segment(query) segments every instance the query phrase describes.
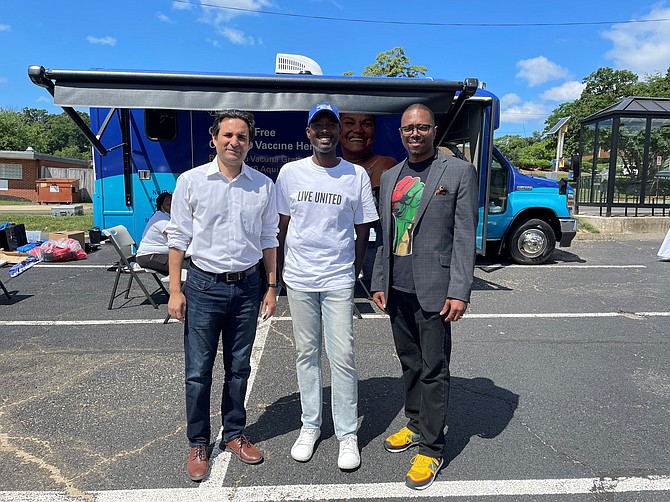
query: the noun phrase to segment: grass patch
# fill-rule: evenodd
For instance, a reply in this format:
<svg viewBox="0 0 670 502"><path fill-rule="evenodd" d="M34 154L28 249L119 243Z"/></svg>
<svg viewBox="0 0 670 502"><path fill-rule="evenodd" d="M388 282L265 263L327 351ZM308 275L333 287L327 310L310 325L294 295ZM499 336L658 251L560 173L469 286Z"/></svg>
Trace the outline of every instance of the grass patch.
<svg viewBox="0 0 670 502"><path fill-rule="evenodd" d="M29 201L19 200L8 200L0 199L0 205L9 206L16 206L29 205L33 204L33 203Z"/></svg>
<svg viewBox="0 0 670 502"><path fill-rule="evenodd" d="M589 233L599 234L600 230L588 222L578 217L577 216L578 224L578 231L581 231Z"/></svg>
<svg viewBox="0 0 670 502"><path fill-rule="evenodd" d="M24 224L26 230L39 230L43 232L70 231L84 231L93 226L93 215L89 214L74 216L54 216L41 214L27 213L13 213L0 213L0 222L8 222L18 224Z"/></svg>

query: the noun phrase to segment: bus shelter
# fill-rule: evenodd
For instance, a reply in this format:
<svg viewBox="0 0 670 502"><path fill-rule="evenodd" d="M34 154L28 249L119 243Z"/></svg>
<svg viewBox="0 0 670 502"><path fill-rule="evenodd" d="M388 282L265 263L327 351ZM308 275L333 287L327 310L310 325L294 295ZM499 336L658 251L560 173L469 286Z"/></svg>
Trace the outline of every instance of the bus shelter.
<svg viewBox="0 0 670 502"><path fill-rule="evenodd" d="M581 173L577 186L576 201L576 212L580 206L600 208L600 215L610 216L614 214L633 215L643 214L662 215L670 214L670 98L628 97L615 104L581 120L580 141Z"/></svg>

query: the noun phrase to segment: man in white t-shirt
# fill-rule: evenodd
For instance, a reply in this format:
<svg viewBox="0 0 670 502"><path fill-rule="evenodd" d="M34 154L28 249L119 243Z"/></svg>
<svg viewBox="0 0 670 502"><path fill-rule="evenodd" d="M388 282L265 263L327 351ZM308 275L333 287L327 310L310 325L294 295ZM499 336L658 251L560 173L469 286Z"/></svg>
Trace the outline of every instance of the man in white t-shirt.
<svg viewBox="0 0 670 502"><path fill-rule="evenodd" d="M322 420L321 346L323 336L331 370L331 398L334 427L339 443L338 467L344 471L359 468L360 458L357 442L357 424L358 379L353 350L353 298L355 282L363 264L369 233L369 225L378 219L368 176L363 168L337 157L336 150L341 135L341 124L337 107L322 102L310 109L306 133L312 146L313 156L285 164L277 177L277 208L280 215L279 234L279 270L283 272L292 318L297 355L296 366L302 406L302 426L299 436L291 450L294 460L305 462L312 457L314 446L320 435Z"/></svg>

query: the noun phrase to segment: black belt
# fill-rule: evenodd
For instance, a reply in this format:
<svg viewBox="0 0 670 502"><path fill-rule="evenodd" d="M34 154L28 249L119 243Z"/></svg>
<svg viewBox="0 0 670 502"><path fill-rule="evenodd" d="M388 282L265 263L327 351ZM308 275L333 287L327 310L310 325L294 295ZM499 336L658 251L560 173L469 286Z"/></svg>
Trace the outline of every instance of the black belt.
<svg viewBox="0 0 670 502"><path fill-rule="evenodd" d="M191 262L190 267L196 270L201 273L213 278L217 281L230 282L238 282L244 280L248 276L254 273L258 270L258 264L254 265L246 270L239 272L233 272L215 273L203 270Z"/></svg>

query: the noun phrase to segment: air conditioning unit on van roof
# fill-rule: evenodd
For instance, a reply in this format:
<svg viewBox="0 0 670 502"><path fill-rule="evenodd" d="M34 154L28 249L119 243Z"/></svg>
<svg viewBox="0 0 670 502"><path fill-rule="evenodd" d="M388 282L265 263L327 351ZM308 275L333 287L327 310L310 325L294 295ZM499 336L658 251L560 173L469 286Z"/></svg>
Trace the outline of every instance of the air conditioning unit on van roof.
<svg viewBox="0 0 670 502"><path fill-rule="evenodd" d="M313 59L301 55L277 53L276 56L276 63L275 74L300 74L323 75L321 67Z"/></svg>

